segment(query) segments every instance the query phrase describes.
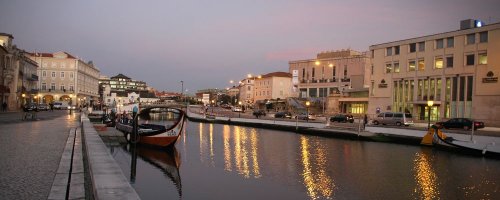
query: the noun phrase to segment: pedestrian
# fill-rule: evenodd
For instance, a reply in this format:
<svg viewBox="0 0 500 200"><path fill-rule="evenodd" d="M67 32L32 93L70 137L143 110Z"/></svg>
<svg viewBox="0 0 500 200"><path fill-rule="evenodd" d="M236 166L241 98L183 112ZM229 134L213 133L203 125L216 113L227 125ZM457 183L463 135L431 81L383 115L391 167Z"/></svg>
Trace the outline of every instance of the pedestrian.
<svg viewBox="0 0 500 200"><path fill-rule="evenodd" d="M7 109L7 103L5 102L3 102L2 106L2 110L5 112Z"/></svg>
<svg viewBox="0 0 500 200"><path fill-rule="evenodd" d="M368 118L366 113L364 116L364 128L365 128L368 122Z"/></svg>
<svg viewBox="0 0 500 200"><path fill-rule="evenodd" d="M53 113L54 106L53 102L51 102L52 103L49 103L51 113L52 111Z"/></svg>

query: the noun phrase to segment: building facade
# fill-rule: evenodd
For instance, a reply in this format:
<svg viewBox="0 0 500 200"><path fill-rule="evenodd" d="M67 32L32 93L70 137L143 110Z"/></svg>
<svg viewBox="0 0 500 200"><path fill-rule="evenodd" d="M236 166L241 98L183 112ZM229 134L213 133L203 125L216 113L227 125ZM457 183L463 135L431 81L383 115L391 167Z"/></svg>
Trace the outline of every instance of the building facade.
<svg viewBox="0 0 500 200"><path fill-rule="evenodd" d="M242 105L246 107L253 107L255 100L254 84L255 80L259 78L259 76L253 76L249 74L246 79L241 80L239 83L239 96L238 105L240 101Z"/></svg>
<svg viewBox="0 0 500 200"><path fill-rule="evenodd" d="M365 113L368 107L368 97L367 93L369 84L369 73L366 73L370 65L370 59L366 54L348 49L344 50L329 52L324 52L317 54L317 58L313 59L293 61L289 61L289 70L292 75L292 80L294 96L303 99L311 100L317 105L322 108L322 112L329 113L336 113L340 112L349 113Z"/></svg>
<svg viewBox="0 0 500 200"><path fill-rule="evenodd" d="M149 91L147 85L144 81L140 81L134 80L122 74L119 74L110 78L105 76L101 76L99 80L99 92L102 97L103 105L110 107L117 106L121 106L132 103L143 102L155 102L160 100L160 98L157 98L153 91Z"/></svg>
<svg viewBox="0 0 500 200"><path fill-rule="evenodd" d="M65 52L57 52L55 53L33 53L29 54L30 58L35 61L39 65L38 72L39 79L38 86L39 90L40 102L49 103L56 101L65 101L73 105L81 106L92 105L98 101L98 80L101 72L95 67L92 62L85 62Z"/></svg>
<svg viewBox="0 0 500 200"><path fill-rule="evenodd" d="M500 72L500 57L494 55L500 54L500 23L483 26L478 26L475 20L463 20L459 30L380 44L369 46L372 53L372 64L370 72L371 76L369 97L370 103L368 110L371 115L383 111L396 111L412 113L417 120L427 120L436 121L449 118L460 117L472 118L485 122L487 126L500 126L500 84L497 79ZM429 101L432 101L432 105L428 106Z"/></svg>
<svg viewBox="0 0 500 200"><path fill-rule="evenodd" d="M0 74L0 105L6 105L6 110L20 110L25 103L38 103L39 98L37 85L38 79L37 72L38 64L26 56L26 52L12 44L13 36L9 34L0 33L0 67L1 65Z"/></svg>

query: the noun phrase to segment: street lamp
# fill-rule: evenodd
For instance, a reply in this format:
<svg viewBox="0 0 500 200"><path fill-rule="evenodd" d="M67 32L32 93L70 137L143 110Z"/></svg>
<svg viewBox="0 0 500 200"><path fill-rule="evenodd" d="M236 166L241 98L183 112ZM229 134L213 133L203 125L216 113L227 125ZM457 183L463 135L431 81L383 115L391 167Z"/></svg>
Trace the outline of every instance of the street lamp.
<svg viewBox="0 0 500 200"><path fill-rule="evenodd" d="M431 107L432 107L434 103L432 100L428 100L430 101L427 101L428 109L428 129L430 128L431 112Z"/></svg>
<svg viewBox="0 0 500 200"><path fill-rule="evenodd" d="M310 102L308 101L306 101L306 106L307 110L306 115L306 120L308 123L309 115L309 110Z"/></svg>
<svg viewBox="0 0 500 200"><path fill-rule="evenodd" d="M240 107L241 110L242 108L241 107L242 103L243 102L239 101L238 104ZM241 111L237 113L239 113L239 119L241 116Z"/></svg>

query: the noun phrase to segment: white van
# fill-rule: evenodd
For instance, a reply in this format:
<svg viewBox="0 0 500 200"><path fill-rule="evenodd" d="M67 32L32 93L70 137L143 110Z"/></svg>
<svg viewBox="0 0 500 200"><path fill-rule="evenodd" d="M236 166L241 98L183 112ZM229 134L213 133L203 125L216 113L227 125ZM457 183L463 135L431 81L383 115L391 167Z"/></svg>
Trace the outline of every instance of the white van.
<svg viewBox="0 0 500 200"><path fill-rule="evenodd" d="M413 119L411 114L410 113L396 112L385 112L377 115L377 117L373 120L373 124L376 125L380 124L385 125L395 125L399 126L404 125L406 126L413 125Z"/></svg>
<svg viewBox="0 0 500 200"><path fill-rule="evenodd" d="M53 107L54 105L54 109L58 109L63 110L63 109L65 110L69 108L69 106L68 102L62 101L57 101L59 102L54 102Z"/></svg>

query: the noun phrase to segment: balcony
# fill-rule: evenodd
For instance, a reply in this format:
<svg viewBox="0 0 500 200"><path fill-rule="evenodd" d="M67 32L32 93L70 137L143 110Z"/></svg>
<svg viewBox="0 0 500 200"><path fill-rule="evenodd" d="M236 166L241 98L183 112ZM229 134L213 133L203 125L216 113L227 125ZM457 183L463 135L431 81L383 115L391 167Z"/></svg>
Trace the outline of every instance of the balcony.
<svg viewBox="0 0 500 200"><path fill-rule="evenodd" d="M342 77L341 82L350 82L350 78L343 78Z"/></svg>

